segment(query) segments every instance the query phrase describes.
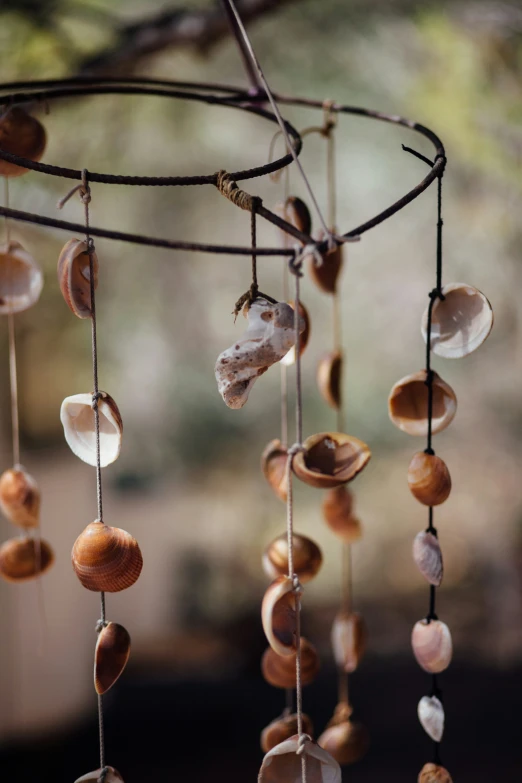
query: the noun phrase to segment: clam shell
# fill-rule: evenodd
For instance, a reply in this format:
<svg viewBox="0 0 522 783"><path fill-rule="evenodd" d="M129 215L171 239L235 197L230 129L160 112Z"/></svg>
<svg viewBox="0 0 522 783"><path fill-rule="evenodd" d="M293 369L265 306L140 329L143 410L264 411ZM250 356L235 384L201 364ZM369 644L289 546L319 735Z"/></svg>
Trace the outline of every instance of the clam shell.
<svg viewBox="0 0 522 783"><path fill-rule="evenodd" d="M258 777L258 783L302 783L302 764L301 755L296 754L300 743L298 735L294 736L271 749L264 757ZM307 783L341 783L341 771L338 763L322 748L310 740L305 743L303 754L306 761L306 775Z"/></svg>
<svg viewBox="0 0 522 783"><path fill-rule="evenodd" d="M305 536L293 533L293 552L294 572L298 575L300 582L304 584L314 578L319 571L323 560L321 551L316 542ZM286 533L270 542L263 555L262 564L265 572L269 578L274 579L288 574L288 543Z"/></svg>
<svg viewBox="0 0 522 783"><path fill-rule="evenodd" d="M22 312L35 304L39 299L43 286L43 276L40 267L31 255L17 241L10 241L8 245L0 246L0 315Z"/></svg>
<svg viewBox="0 0 522 783"><path fill-rule="evenodd" d="M262 657L261 668L264 679L272 686L285 689L296 687L296 654L283 656L279 655L269 646ZM302 637L301 642L301 677L303 686L310 684L315 680L320 668L320 662L316 651L312 644Z"/></svg>
<svg viewBox="0 0 522 783"><path fill-rule="evenodd" d="M95 418L92 406L92 394L82 393L65 398L61 406L60 417L64 430L64 435L67 443L74 454L89 465L96 466L96 447ZM100 461L101 467L105 467L115 461L119 456L121 449L123 426L119 410L114 400L105 392L101 392L102 397L98 401L100 439Z"/></svg>
<svg viewBox="0 0 522 783"><path fill-rule="evenodd" d="M311 486L322 489L326 489L338 486L352 480L366 465L371 456L370 449L365 443L354 437L342 433L332 432L327 432L314 435L306 439L303 445L305 451L297 453L293 460L293 471L300 480Z"/></svg>
<svg viewBox="0 0 522 783"><path fill-rule="evenodd" d="M368 730L361 723L348 720L344 722L329 726L318 739L318 744L322 747L341 765L348 765L356 762L362 758L367 752L370 744L370 740Z"/></svg>
<svg viewBox="0 0 522 783"><path fill-rule="evenodd" d="M353 497L349 489L342 485L331 489L325 493L322 508L324 520L328 526L339 538L348 543L353 543L361 538L362 532L360 521L353 514Z"/></svg>
<svg viewBox="0 0 522 783"><path fill-rule="evenodd" d="M98 520L88 525L75 542L72 552L72 561L75 572L83 586L87 589L99 592L118 592L132 586L137 580L141 572L143 563L142 556L138 543L129 533L121 529L108 526Z"/></svg>
<svg viewBox="0 0 522 783"><path fill-rule="evenodd" d="M75 781L75 783L96 783L100 780L100 776L102 772L102 768L100 768L82 776ZM124 783L120 773L112 767L110 766L106 768L108 770L103 783Z"/></svg>
<svg viewBox="0 0 522 783"><path fill-rule="evenodd" d="M46 572L52 565L54 561L54 552L48 543L42 539L24 538L11 538L0 547L0 576L10 582L19 582L28 580Z"/></svg>
<svg viewBox="0 0 522 783"><path fill-rule="evenodd" d="M326 354L319 360L317 371L317 384L322 397L330 407L338 410L341 406L342 398L341 390L342 370L342 366L343 362L342 355L339 351L334 351Z"/></svg>
<svg viewBox="0 0 522 783"><path fill-rule="evenodd" d="M421 531L415 538L413 544L413 558L419 570L429 583L437 587L442 583L443 575L443 561L442 554L437 537L428 531Z"/></svg>
<svg viewBox="0 0 522 783"><path fill-rule="evenodd" d="M417 500L427 506L434 506L439 505L447 499L451 491L451 479L449 471L444 461L435 455L420 451L416 453L411 460L408 470L408 484L412 493Z"/></svg>
<svg viewBox="0 0 522 783"><path fill-rule="evenodd" d="M37 484L33 477L20 466L4 471L0 478L0 507L6 518L14 524L24 528L33 528L38 526L39 522L40 500L40 492Z"/></svg>
<svg viewBox="0 0 522 783"><path fill-rule="evenodd" d="M298 197L290 196L285 201L280 203L275 206L275 212L281 217L300 231L310 237L311 231L311 216L308 208L303 200ZM285 232L281 229L283 244L295 242L295 238Z"/></svg>
<svg viewBox="0 0 522 783"><path fill-rule="evenodd" d="M388 406L390 419L397 427L408 434L416 436L426 436L428 431L428 388L426 384L427 373L424 369L400 380L393 386L388 399ZM449 385L443 381L437 373L433 371L433 400L432 433L435 434L445 429L451 422L455 415L457 407L456 395Z"/></svg>
<svg viewBox="0 0 522 783"><path fill-rule="evenodd" d="M124 670L130 654L131 639L129 634L124 627L116 623L110 622L99 633L95 651L94 679L95 689L98 694L104 694L114 685Z"/></svg>
<svg viewBox="0 0 522 783"><path fill-rule="evenodd" d="M417 661L422 668L429 673L436 674L446 670L452 660L452 640L448 625L438 620L428 621L424 619L415 624L412 634L412 648Z"/></svg>
<svg viewBox="0 0 522 783"><path fill-rule="evenodd" d="M298 723L297 714L284 715L274 720L265 728L261 734L260 742L262 751L266 754L277 745L295 735L298 730ZM309 717L303 713L302 716L302 724L303 732L313 737L313 725Z"/></svg>
<svg viewBox="0 0 522 783"><path fill-rule="evenodd" d="M345 612L339 612L335 618L333 623L331 637L334 658L339 669L345 672L350 673L355 671L365 652L367 635L365 623L361 615L356 612L351 613Z"/></svg>
<svg viewBox="0 0 522 783"><path fill-rule="evenodd" d="M341 245L335 247L332 251L322 254L322 264L318 265L314 256L311 257L309 269L310 269L310 276L319 289L328 294L334 294L337 289L337 281L342 268L343 260L343 249ZM318 239L320 241L325 237L322 231Z"/></svg>
<svg viewBox="0 0 522 783"><path fill-rule="evenodd" d="M286 447L282 445L280 440L276 439L270 442L263 452L261 459L261 466L263 474L265 478L277 496L286 503L288 490L287 472L288 452Z"/></svg>
<svg viewBox="0 0 522 783"><path fill-rule="evenodd" d="M40 160L44 152L46 144L46 133L42 124L20 107L12 106L0 118L0 148L4 151L36 162ZM19 166L6 160L0 159L0 176L9 177L16 177L22 175L28 171L26 167Z"/></svg>
<svg viewBox="0 0 522 783"><path fill-rule="evenodd" d="M427 734L435 742L440 742L442 738L444 729L444 719L445 719L443 706L439 699L435 696L423 696L419 702L418 707L418 715L419 721Z"/></svg>
<svg viewBox="0 0 522 783"><path fill-rule="evenodd" d="M296 637L296 597L293 591L293 580L287 576L280 576L272 582L266 591L263 599L261 613L263 629L270 645L279 656L287 656L295 653Z"/></svg>
<svg viewBox="0 0 522 783"><path fill-rule="evenodd" d="M432 308L431 335L431 349L436 355L446 358L460 358L468 355L478 348L488 337L493 327L494 317L491 305L487 298L478 290L472 286L461 283L452 283L443 287L444 300L436 299ZM427 342L428 312L428 307L422 317L421 330L425 342Z"/></svg>
<svg viewBox="0 0 522 783"><path fill-rule="evenodd" d="M90 260L86 241L71 238L64 246L59 256L57 270L59 286L66 303L74 314L81 319L90 318L92 314L90 277ZM92 250L94 278L94 287L97 289L99 264L96 253Z"/></svg>
<svg viewBox="0 0 522 783"><path fill-rule="evenodd" d="M418 778L418 783L453 783L450 775L446 769L439 765L431 763L427 763L420 772Z"/></svg>
<svg viewBox="0 0 522 783"><path fill-rule="evenodd" d="M299 307L299 313L304 321L304 328L300 336L299 344L301 356L303 354L309 342L311 330L310 318L307 310L301 301ZM289 366L295 364L296 354L296 349L295 344L284 357L280 360L282 365ZM288 304L295 311L295 306L293 301L289 301Z"/></svg>

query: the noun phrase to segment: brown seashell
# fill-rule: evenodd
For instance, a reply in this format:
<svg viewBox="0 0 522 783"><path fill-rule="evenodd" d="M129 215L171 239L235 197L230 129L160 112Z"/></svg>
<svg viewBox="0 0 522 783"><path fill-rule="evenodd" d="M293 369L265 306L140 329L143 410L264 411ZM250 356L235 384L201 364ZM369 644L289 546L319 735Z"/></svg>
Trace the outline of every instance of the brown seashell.
<svg viewBox="0 0 522 783"><path fill-rule="evenodd" d="M346 765L354 763L361 759L367 752L370 744L370 740L368 731L364 725L358 722L349 720L327 727L318 740L318 744L322 747L341 765Z"/></svg>
<svg viewBox="0 0 522 783"><path fill-rule="evenodd" d="M283 575L274 580L266 591L263 599L261 612L263 629L270 645L279 656L287 656L295 653L296 637L296 598L293 587L293 580L289 577Z"/></svg>
<svg viewBox="0 0 522 783"><path fill-rule="evenodd" d="M412 493L417 500L427 506L434 506L439 505L447 499L451 490L451 479L449 471L444 461L434 454L422 452L415 453L408 468L408 484Z"/></svg>
<svg viewBox="0 0 522 783"><path fill-rule="evenodd" d="M362 533L361 525L358 519L352 514L353 504L353 497L349 489L346 486L343 485L330 489L325 494L322 507L323 515L325 522L332 531L344 541L348 543L353 543L361 537Z"/></svg>
<svg viewBox="0 0 522 783"><path fill-rule="evenodd" d="M261 734L260 744L264 753L268 753L272 748L295 735L298 731L297 713L284 715L275 719L265 728ZM304 712L302 715L302 723L303 733L313 737L313 725L311 719Z"/></svg>
<svg viewBox="0 0 522 783"><path fill-rule="evenodd" d="M341 407L342 399L341 389L342 371L342 366L343 362L342 355L339 351L335 351L326 354L319 360L317 371L317 384L320 392L323 398L329 406L337 410Z"/></svg>
<svg viewBox="0 0 522 783"><path fill-rule="evenodd" d="M326 489L338 486L352 480L366 465L372 455L368 446L357 438L342 433L332 432L327 432L314 435L306 439L303 445L305 451L297 453L293 460L292 468L295 474L300 480L311 486L322 489Z"/></svg>
<svg viewBox="0 0 522 783"><path fill-rule="evenodd" d="M323 560L321 551L316 542L305 536L293 533L293 552L294 572L298 575L300 582L304 584L314 578L319 571ZM288 542L286 533L270 542L263 555L262 562L264 570L268 577L272 579L288 574Z"/></svg>
<svg viewBox="0 0 522 783"><path fill-rule="evenodd" d="M322 253L322 264L318 265L314 256L311 257L310 266L310 274L312 279L321 291L330 294L334 294L337 289L337 281L342 268L343 260L343 252L342 245L337 245L334 249L329 252ZM323 232L319 237L320 242L325 237Z"/></svg>
<svg viewBox="0 0 522 783"><path fill-rule="evenodd" d="M35 304L39 299L43 286L43 277L41 269L33 257L17 241L10 241L8 245L3 245L0 249L0 314L18 313L24 311Z"/></svg>
<svg viewBox="0 0 522 783"><path fill-rule="evenodd" d="M28 580L46 572L52 565L54 561L54 552L48 543L42 539L24 538L11 538L0 547L0 575L8 582L19 582Z"/></svg>
<svg viewBox="0 0 522 783"><path fill-rule="evenodd" d="M261 467L265 478L276 494L283 502L286 502L288 490L287 472L288 452L286 446L282 445L280 440L274 438L267 446L263 452L261 459Z"/></svg>
<svg viewBox="0 0 522 783"><path fill-rule="evenodd" d="M365 624L362 616L358 613L339 612L334 620L332 628L331 639L334 656L336 663L340 670L349 673L354 672L363 656L366 648L367 633Z"/></svg>
<svg viewBox="0 0 522 783"><path fill-rule="evenodd" d="M437 537L433 534L427 531L421 531L415 538L413 544L413 559L421 573L431 585L438 587L442 583L443 573L443 563L442 554Z"/></svg>
<svg viewBox="0 0 522 783"><path fill-rule="evenodd" d="M453 783L451 776L446 769L439 765L431 763L425 764L418 777L418 783Z"/></svg>
<svg viewBox="0 0 522 783"><path fill-rule="evenodd" d="M0 507L6 518L14 524L24 528L33 528L38 526L39 522L40 500L40 492L37 484L33 477L20 466L6 470L0 477Z"/></svg>
<svg viewBox="0 0 522 783"><path fill-rule="evenodd" d="M12 106L0 118L0 149L10 153L36 162L40 160L44 152L46 144L46 133L42 124L20 107ZM16 177L26 173L29 169L0 158L0 176L9 177Z"/></svg>
<svg viewBox="0 0 522 783"><path fill-rule="evenodd" d="M92 394L83 393L66 397L62 403L60 413L60 417L64 430L64 435L67 443L74 454L89 465L96 466L97 459L96 444L95 416L92 407ZM105 467L115 461L119 456L121 449L123 426L122 419L118 407L112 397L105 392L100 392L101 397L98 401L100 444L100 461L101 467Z"/></svg>
<svg viewBox="0 0 522 783"><path fill-rule="evenodd" d="M438 620L428 621L424 619L415 624L412 634L412 648L417 661L422 668L429 673L436 674L441 672L448 668L452 658L452 640L448 625Z"/></svg>
<svg viewBox="0 0 522 783"><path fill-rule="evenodd" d="M284 203L280 203L276 205L275 210L277 214L304 234L310 236L311 232L311 216L308 208L303 200L298 197L293 196L289 196ZM295 238L281 229L284 243L291 242L295 242Z"/></svg>
<svg viewBox="0 0 522 783"><path fill-rule="evenodd" d="M95 651L94 679L95 689L98 694L104 694L113 686L125 669L130 653L131 640L129 634L125 628L117 623L109 622L99 633Z"/></svg>
<svg viewBox="0 0 522 783"><path fill-rule="evenodd" d="M86 241L71 238L64 246L59 256L57 270L59 286L66 303L72 312L81 319L90 318L92 314L90 277L90 260ZM96 253L92 250L94 279L94 288L97 289L99 264Z"/></svg>
<svg viewBox="0 0 522 783"><path fill-rule="evenodd" d="M73 567L82 585L87 589L99 592L118 592L132 586L137 580L141 572L143 563L142 556L138 543L129 533L121 529L108 526L98 520L89 524L77 539L73 547L72 556Z"/></svg>
<svg viewBox="0 0 522 783"><path fill-rule="evenodd" d="M296 654L283 656L279 655L269 646L262 657L261 668L264 679L272 686L285 689L296 687ZM320 669L320 662L316 651L312 644L301 636L301 670L302 686L307 685L314 681Z"/></svg>
<svg viewBox="0 0 522 783"><path fill-rule="evenodd" d="M494 317L491 305L487 298L477 288L461 283L452 283L443 287L444 300L436 299L432 308L431 333L431 349L436 355L446 358L460 358L468 355L478 348L488 337L493 327ZM427 342L428 312L428 307L422 317L421 330L425 342Z"/></svg>
<svg viewBox="0 0 522 783"><path fill-rule="evenodd" d="M99 783L102 771L102 767L82 776L75 781L75 783ZM103 783L124 783L120 774L117 770L110 766L108 766L106 775L105 775Z"/></svg>
<svg viewBox="0 0 522 783"><path fill-rule="evenodd" d="M258 783L302 783L302 762L301 757L298 753L299 745L299 738L297 734L272 748L264 757L258 778ZM303 752L306 759L306 775L307 783L341 783L341 770L334 758L312 741L308 740L304 745Z"/></svg>
<svg viewBox="0 0 522 783"><path fill-rule="evenodd" d="M426 436L428 431L428 387L426 383L427 374L424 369L414 374L404 377L393 386L388 399L388 406L390 419L397 427L408 434L416 436ZM445 429L452 421L455 415L457 407L456 395L449 385L443 381L437 373L433 371L433 398L432 421L432 433L435 434Z"/></svg>
<svg viewBox="0 0 522 783"><path fill-rule="evenodd" d="M439 699L435 696L428 697L424 695L419 702L418 707L418 717L422 726L430 738L435 742L440 742L442 738L444 729L444 722L445 718L443 706Z"/></svg>
<svg viewBox="0 0 522 783"><path fill-rule="evenodd" d="M302 356L306 348L310 338L311 328L309 313L301 301L299 307L299 313L304 323L304 328L300 335L299 342L300 356ZM286 366L290 366L295 363L296 354L295 353L295 345L290 348L290 349L286 355L280 360L280 363ZM294 311L295 309L294 302L289 300L288 304Z"/></svg>

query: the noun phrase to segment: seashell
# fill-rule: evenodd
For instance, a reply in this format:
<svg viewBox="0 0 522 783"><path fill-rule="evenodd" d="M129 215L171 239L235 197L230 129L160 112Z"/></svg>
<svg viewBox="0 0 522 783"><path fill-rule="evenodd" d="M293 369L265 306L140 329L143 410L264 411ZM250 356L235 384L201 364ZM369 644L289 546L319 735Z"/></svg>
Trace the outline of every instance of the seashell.
<svg viewBox="0 0 522 783"><path fill-rule="evenodd" d="M439 699L435 696L423 696L419 702L418 707L418 717L422 726L430 738L435 742L440 742L442 738L444 729L444 719L445 719L443 706Z"/></svg>
<svg viewBox="0 0 522 783"><path fill-rule="evenodd" d="M99 633L95 651L94 679L95 689L98 694L104 694L113 686L123 672L129 658L131 641L130 636L126 629L117 623L109 622Z"/></svg>
<svg viewBox="0 0 522 783"><path fill-rule="evenodd" d="M297 752L299 748L299 737L297 734L272 748L264 757L258 777L258 783L302 783L302 757ZM341 783L341 772L338 762L327 752L309 739L304 745L303 753L306 760L306 777L307 783Z"/></svg>
<svg viewBox="0 0 522 783"><path fill-rule="evenodd" d="M304 328L300 336L299 344L300 350L300 356L304 353L310 338L311 327L310 322L310 318L307 310L300 301L299 308L299 313L304 321ZM280 359L282 365L289 366L294 364L296 359L295 344L281 360ZM288 304L295 311L294 303L293 301L289 301Z"/></svg>
<svg viewBox="0 0 522 783"><path fill-rule="evenodd" d="M0 117L0 149L10 153L36 162L41 159L46 145L46 133L42 124L20 107L14 105ZM0 176L9 177L16 177L26 173L29 169L0 158Z"/></svg>
<svg viewBox="0 0 522 783"><path fill-rule="evenodd" d="M321 568L323 558L321 550L315 542L306 536L293 533L293 554L294 572L298 575L300 582L304 584L314 578ZM288 541L285 533L270 543L263 554L262 563L265 572L269 578L274 579L288 574Z"/></svg>
<svg viewBox="0 0 522 783"><path fill-rule="evenodd" d="M318 740L318 744L326 750L340 765L346 765L354 763L361 759L367 753L370 744L370 740L368 731L364 725L358 722L349 720L329 726L321 735Z"/></svg>
<svg viewBox="0 0 522 783"><path fill-rule="evenodd" d="M351 613L345 612L339 612L336 616L333 623L331 637L334 658L339 669L345 672L350 673L355 671L365 652L367 635L365 623L361 615L356 612Z"/></svg>
<svg viewBox="0 0 522 783"><path fill-rule="evenodd" d="M311 257L310 266L310 274L312 279L321 291L330 294L334 294L337 289L337 281L342 268L343 260L343 252L342 245L339 245L329 252L322 253L322 264L318 265L314 256ZM322 241L325 233L321 232L318 241Z"/></svg>
<svg viewBox="0 0 522 783"><path fill-rule="evenodd" d="M71 239L64 246L59 256L57 270L59 286L66 303L72 312L78 317L83 319L92 317L90 274L90 259L86 242L78 239ZM96 290L98 283L98 275L99 265L97 256L93 249L92 254L93 260L94 286Z"/></svg>
<svg viewBox="0 0 522 783"><path fill-rule="evenodd" d="M0 478L0 507L6 518L14 524L24 528L33 528L38 526L39 522L40 500L40 491L34 478L20 466L4 471Z"/></svg>
<svg viewBox="0 0 522 783"><path fill-rule="evenodd" d="M268 753L272 748L295 735L298 731L298 726L297 713L292 714L284 714L274 720L265 728L261 734L260 744L264 753ZM302 725L303 733L313 736L313 725L311 720L304 712L302 715Z"/></svg>
<svg viewBox="0 0 522 783"><path fill-rule="evenodd" d="M343 363L342 354L338 351L334 351L326 354L319 360L317 371L317 384L322 397L330 407L338 410L341 406L341 396L342 365Z"/></svg>
<svg viewBox="0 0 522 783"><path fill-rule="evenodd" d="M96 447L95 416L92 407L92 394L83 393L70 396L65 398L61 406L60 415L66 441L73 453L83 461L95 467L97 462ZM114 400L105 392L100 392L101 396L98 402L100 445L100 464L102 468L114 462L119 456L121 448L123 425L119 410Z"/></svg>
<svg viewBox="0 0 522 783"><path fill-rule="evenodd" d="M352 514L353 504L353 497L349 489L343 485L330 489L325 494L322 506L323 516L326 523L331 530L344 541L348 543L353 543L361 537L362 533L361 525L358 519Z"/></svg>
<svg viewBox="0 0 522 783"><path fill-rule="evenodd" d="M448 625L438 620L428 621L424 619L415 624L412 634L412 648L417 661L422 668L429 673L436 674L446 670L452 660L452 640Z"/></svg>
<svg viewBox="0 0 522 783"><path fill-rule="evenodd" d="M43 286L43 277L41 269L32 256L17 241L10 241L7 245L3 245L0 249L0 315L22 312L35 304L39 299Z"/></svg>
<svg viewBox="0 0 522 783"><path fill-rule="evenodd" d="M418 783L453 783L451 776L446 769L439 765L431 763L425 764L418 777Z"/></svg>
<svg viewBox="0 0 522 783"><path fill-rule="evenodd" d="M283 302L272 304L262 299L256 299L247 311L248 326L246 331L240 339L218 356L215 368L215 375L219 391L228 407L238 409L244 406L255 381L275 363L280 361L295 343L294 312L290 306ZM304 318L300 322L300 332L304 330Z"/></svg>
<svg viewBox="0 0 522 783"><path fill-rule="evenodd" d="M436 355L446 358L460 358L468 355L478 348L488 337L493 327L494 317L491 305L487 298L477 288L461 283L452 283L443 287L444 300L436 299L432 307L431 334L431 349ZM428 313L428 307L422 317L421 328L423 338L427 343Z"/></svg>
<svg viewBox="0 0 522 783"><path fill-rule="evenodd" d="M388 406L390 419L397 427L408 434L418 436L426 436L428 431L428 387L426 383L427 374L424 369L414 374L404 377L393 386L388 399ZM451 422L455 416L457 405L456 395L449 385L443 381L437 373L433 371L433 397L432 420L432 433L435 434L445 429Z"/></svg>
<svg viewBox="0 0 522 783"><path fill-rule="evenodd" d="M19 582L28 580L46 572L52 565L54 561L54 552L48 543L42 539L24 538L11 538L0 547L0 575L8 582Z"/></svg>
<svg viewBox="0 0 522 783"><path fill-rule="evenodd" d="M82 776L75 781L75 783L99 783L102 771L102 767ZM107 772L102 783L124 783L120 774L117 770L110 766L104 768Z"/></svg>
<svg viewBox="0 0 522 783"><path fill-rule="evenodd" d="M436 536L430 532L426 531L421 531L415 538L413 544L413 559L419 570L430 584L439 587L442 582L443 574L443 563L442 554L438 540Z"/></svg>
<svg viewBox="0 0 522 783"><path fill-rule="evenodd" d="M430 454L422 451L416 453L411 460L408 470L408 484L412 493L417 500L427 506L434 506L439 505L447 499L451 490L451 479L449 471L444 461L434 454Z"/></svg>
<svg viewBox="0 0 522 783"><path fill-rule="evenodd" d="M280 576L272 582L266 591L262 603L261 613L263 629L270 645L279 656L287 656L295 653L296 645L296 597L293 586L293 580L288 576Z"/></svg>
<svg viewBox="0 0 522 783"><path fill-rule="evenodd" d="M290 196L285 201L280 203L275 206L275 212L281 217L300 231L310 237L311 231L311 216L308 208L303 200L298 197ZM281 229L283 239L283 243L291 242L295 242L295 238L285 232Z"/></svg>
<svg viewBox="0 0 522 783"><path fill-rule="evenodd" d="M296 687L296 654L283 656L279 655L269 646L262 657L261 668L264 679L272 686L285 689ZM311 683L315 680L320 668L320 662L316 651L312 644L301 636L301 678L303 686Z"/></svg>
<svg viewBox="0 0 522 783"><path fill-rule="evenodd" d="M72 552L73 567L82 585L87 589L100 592L118 592L132 586L137 580L141 572L143 563L142 556L138 543L129 533L121 529L109 526L100 521L96 521L89 524L76 540Z"/></svg>
<svg viewBox="0 0 522 783"><path fill-rule="evenodd" d="M322 489L332 488L351 481L366 465L371 456L371 451L367 445L355 437L335 432L328 432L314 435L306 439L303 445L304 451L297 453L293 460L292 466L295 474L299 479L308 485Z"/></svg>
<svg viewBox="0 0 522 783"><path fill-rule="evenodd" d="M263 452L261 459L261 467L265 478L276 494L283 502L286 502L288 490L287 472L288 452L287 448L281 444L280 440L274 438L267 446Z"/></svg>

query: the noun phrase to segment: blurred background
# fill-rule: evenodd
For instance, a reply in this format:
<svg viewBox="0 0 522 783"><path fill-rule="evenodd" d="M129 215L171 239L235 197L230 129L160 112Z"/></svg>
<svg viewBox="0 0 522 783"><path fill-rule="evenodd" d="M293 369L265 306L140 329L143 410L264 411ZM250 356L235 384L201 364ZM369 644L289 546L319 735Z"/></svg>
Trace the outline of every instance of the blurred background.
<svg viewBox="0 0 522 783"><path fill-rule="evenodd" d="M107 597L108 618L126 625L134 642L129 666L106 700L107 761L119 769L127 783L142 783L170 776L223 781L254 780L260 763L259 731L284 708L284 694L264 683L258 666L265 644L258 610L267 582L259 562L265 545L284 530L286 512L259 472L260 453L280 429L279 373L275 367L258 381L244 410L228 410L216 390L215 357L241 334L245 324L230 315L236 300L251 284L247 258L184 254L97 240L100 278L97 297L101 386L117 400L126 427L121 458L103 471L105 520L136 535L145 558L142 576L130 590ZM448 166L444 180L444 280L470 283L486 293L495 311L495 329L482 349L457 363L435 358L434 367L455 390L459 401L458 417L434 444L451 471L454 491L436 515L446 565L437 611L452 629L455 662L441 678L447 719L442 761L460 783L521 780L520 719L522 704L521 374L522 8L519 2L414 2L407 0L244 1L243 8L254 13L248 28L270 84L279 92L370 107L406 116L432 128L447 145ZM430 684L410 653L410 628L427 612L428 588L411 560L411 540L426 524L426 512L407 490L406 473L411 455L424 445L393 428L387 416L387 393L396 380L424 365L420 320L434 281L436 194L434 186L408 207L346 249L342 291L347 430L371 445L373 461L353 485L365 537L354 547L355 602L369 626L368 653L351 682L356 714L369 728L373 743L366 758L342 774L353 783L414 781L432 746L417 721L416 704ZM11 231L43 265L46 284L38 305L16 318L21 406L22 462L38 480L43 496L42 533L56 551L56 564L39 583L0 584L0 762L8 780L69 783L98 765L96 705L91 672L99 600L81 587L70 566L70 550L77 535L96 515L95 471L75 458L65 444L58 411L64 396L91 390L90 328L70 314L57 287L55 264L67 233L15 223ZM246 85L238 53L210 1L163 3L140 0L6 0L0 5L1 81L90 73L151 76ZM43 120L49 136L44 162L119 174L203 174L258 165L267 160L273 124L238 111L161 98L103 97L54 101ZM409 130L344 115L337 130L338 224L348 231L393 202L426 176L426 165L401 151L402 142L432 157L431 145ZM126 188L92 186L91 221L98 226L183 240L249 244L249 218L210 188ZM325 565L304 595L303 628L322 656L322 674L303 694L319 735L335 707L336 684L328 633L339 600L340 544L320 519L321 492L295 484L296 528L319 542ZM304 434L335 428L334 414L322 401L314 383L317 360L331 345L331 302L305 276L301 295L312 316L312 335L304 359ZM10 183L11 207L82 222L82 206L73 199L59 215L54 205L69 187L65 181L32 172ZM11 465L7 326L0 331L1 470ZM326 197L324 140L307 137L302 161L323 206ZM260 288L275 297L282 297L282 260L270 258L259 261ZM270 207L281 199L284 187L265 178L246 185ZM320 123L320 113L284 107L284 115L298 128ZM259 220L260 243L280 242L273 227ZM290 192L307 198L292 165ZM0 520L2 541L15 533L8 522Z"/></svg>

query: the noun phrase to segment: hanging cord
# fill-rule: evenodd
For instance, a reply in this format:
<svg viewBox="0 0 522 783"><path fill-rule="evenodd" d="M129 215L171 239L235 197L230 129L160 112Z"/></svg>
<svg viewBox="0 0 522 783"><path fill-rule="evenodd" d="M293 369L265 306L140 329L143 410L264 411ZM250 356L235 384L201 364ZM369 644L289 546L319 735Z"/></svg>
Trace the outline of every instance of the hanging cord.
<svg viewBox="0 0 522 783"><path fill-rule="evenodd" d="M16 469L20 464L19 410L17 372L16 346L15 337L15 325L14 314L10 308L7 315L8 325L8 335L9 357L11 410L12 442L13 465ZM9 208L9 182L7 177L4 177L4 205ZM10 224L7 215L5 218L5 240L6 250L8 249L10 241Z"/></svg>
<svg viewBox="0 0 522 783"><path fill-rule="evenodd" d="M249 197L248 200L251 216L251 237L252 259L251 263L252 277L252 282L248 291L241 295L235 304L233 312L235 321L239 313L245 304L248 310L256 298L263 298L271 303L275 304L276 300L259 290L257 274L257 223L256 219L258 208L262 203L261 199L257 197ZM243 191L238 192L243 193Z"/></svg>

